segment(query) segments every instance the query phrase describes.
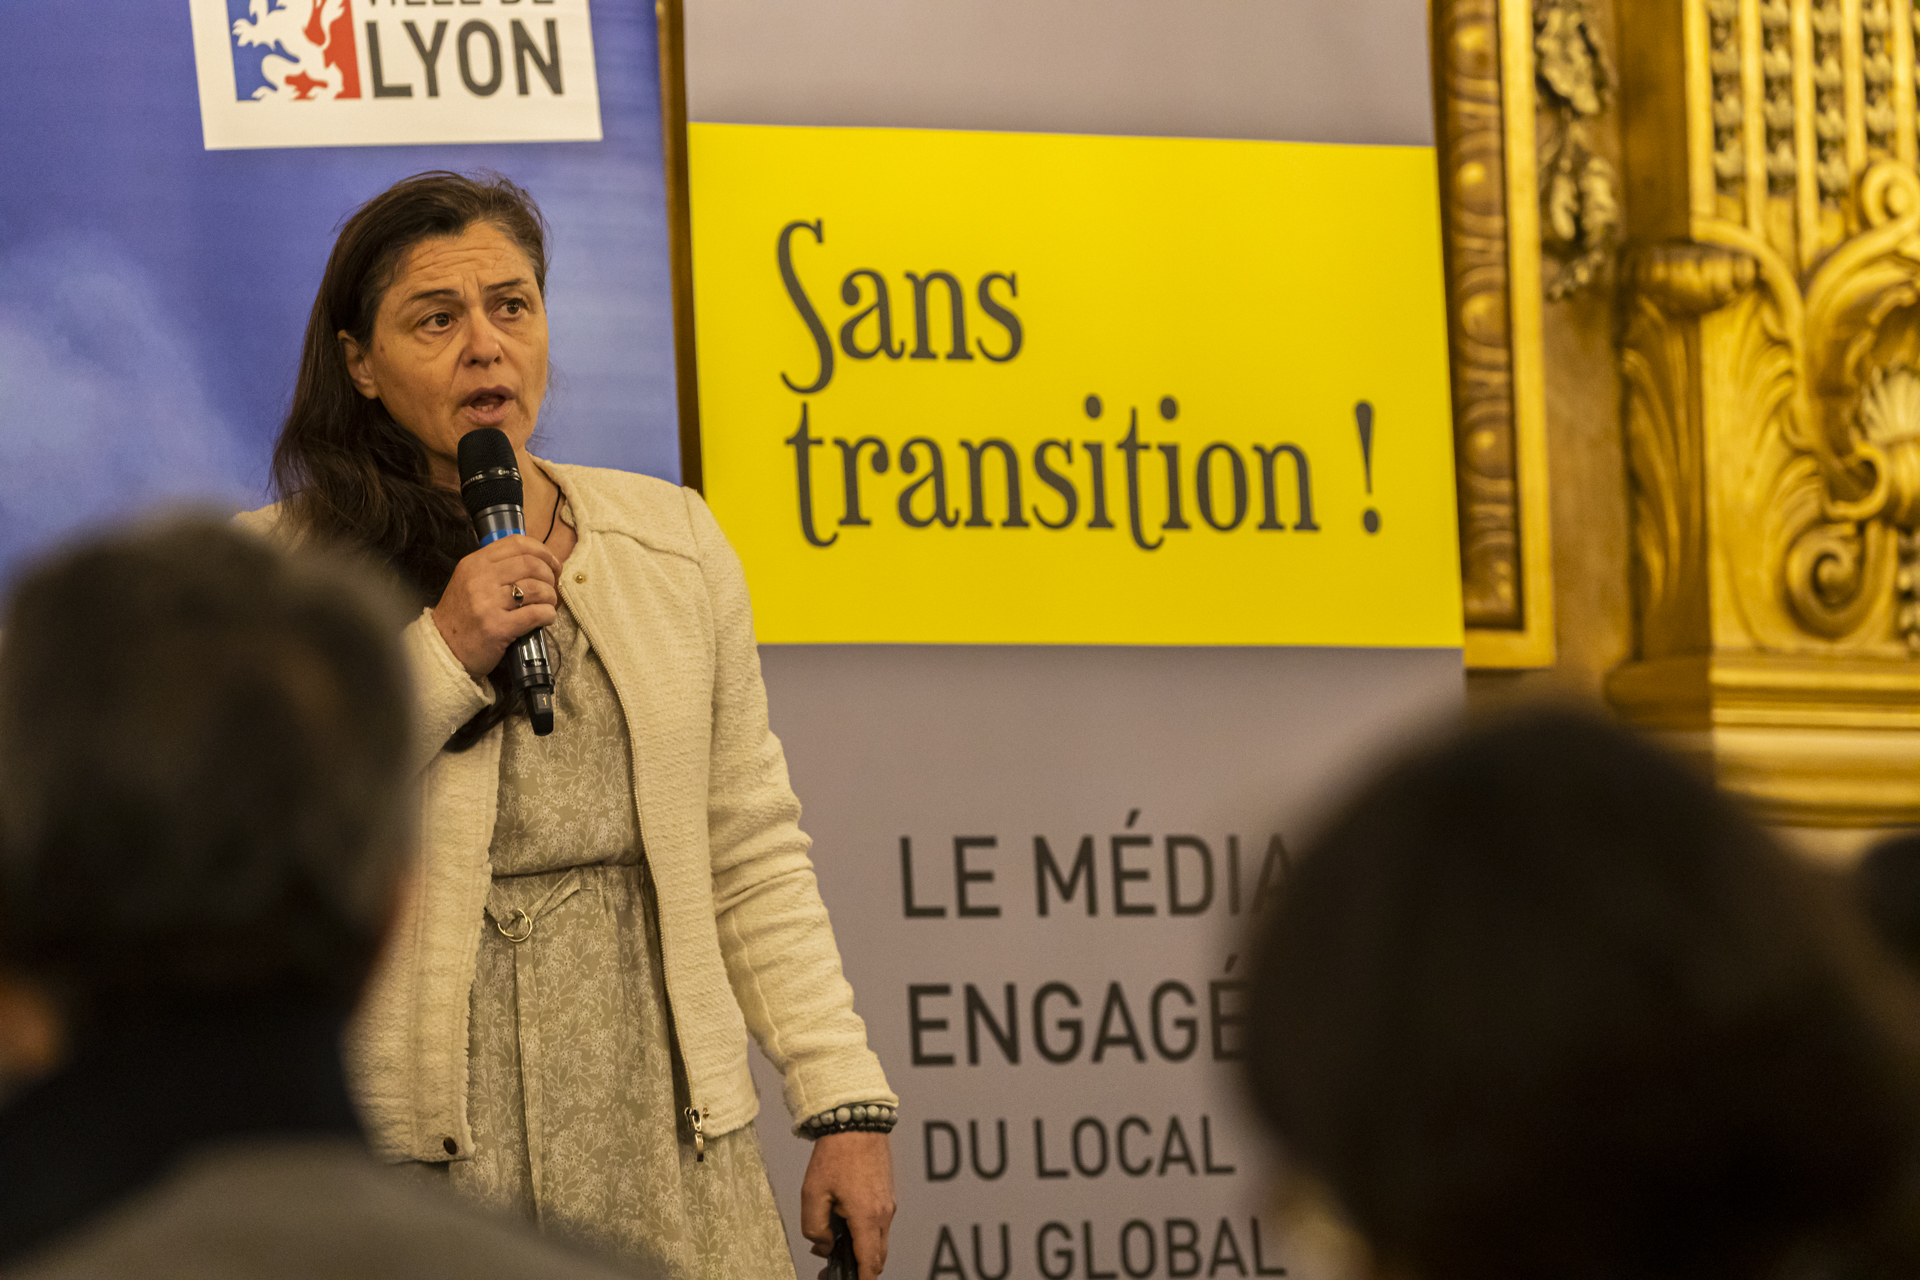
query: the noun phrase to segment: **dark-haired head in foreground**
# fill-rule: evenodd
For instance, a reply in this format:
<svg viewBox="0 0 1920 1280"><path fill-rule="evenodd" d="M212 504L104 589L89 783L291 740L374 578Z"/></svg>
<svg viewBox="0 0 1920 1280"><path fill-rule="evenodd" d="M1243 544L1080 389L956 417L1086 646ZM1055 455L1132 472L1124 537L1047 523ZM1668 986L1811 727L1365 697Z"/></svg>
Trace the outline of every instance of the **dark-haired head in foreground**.
<svg viewBox="0 0 1920 1280"><path fill-rule="evenodd" d="M1920 974L1920 833L1910 832L1880 842L1865 855L1855 872L1854 885L1858 899L1881 940L1913 972Z"/></svg>
<svg viewBox="0 0 1920 1280"><path fill-rule="evenodd" d="M0 651L0 960L66 994L82 1028L164 1000L290 1000L344 1016L355 1000L381 939L411 819L404 774L407 694L395 613L356 576L328 562L287 556L216 521L191 520L87 544L32 572L12 594Z"/></svg>
<svg viewBox="0 0 1920 1280"><path fill-rule="evenodd" d="M1911 1275L1912 1191L1920 1138L1920 1059L1913 1040L1920 1006L1833 885L1794 861L1704 781L1619 729L1572 714L1542 713L1473 732L1412 757L1372 784L1334 820L1299 866L1261 941L1252 1013L1251 1084L1293 1167L1321 1183L1388 1273L1410 1280L1546 1280L1751 1277Z"/></svg>
<svg viewBox="0 0 1920 1280"><path fill-rule="evenodd" d="M604 1280L609 1272L372 1164L343 1082L339 1036L383 943L413 829L410 693L397 639L402 619L362 575L341 564L280 552L219 522L190 520L102 537L45 563L16 587L0 635L0 1017L44 1021L58 1035L24 1036L0 1025L0 1068L36 1067L39 1078L0 1102L0 1268L11 1280L288 1275L366 1280L446 1274L474 1280Z"/></svg>
<svg viewBox="0 0 1920 1280"><path fill-rule="evenodd" d="M312 559L290 558L214 520L191 520L89 542L35 569L14 589L0 641L0 979L37 992L64 1045L42 1038L61 1070L0 1113L6 1204L0 1211L0 1261L42 1242L145 1181L197 1141L262 1131L355 1132L339 1073L337 1039L380 946L411 824L405 762L408 698L394 615L354 574ZM11 1166L45 1139L64 1153L27 1170Z"/></svg>

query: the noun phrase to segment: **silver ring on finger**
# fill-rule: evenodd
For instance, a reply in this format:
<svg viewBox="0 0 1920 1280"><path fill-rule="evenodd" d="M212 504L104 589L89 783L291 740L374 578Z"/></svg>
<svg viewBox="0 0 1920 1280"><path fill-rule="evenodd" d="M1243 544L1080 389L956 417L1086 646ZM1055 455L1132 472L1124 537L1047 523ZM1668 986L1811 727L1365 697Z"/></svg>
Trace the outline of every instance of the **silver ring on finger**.
<svg viewBox="0 0 1920 1280"><path fill-rule="evenodd" d="M509 587L510 592L513 603L513 608L517 609L525 603L525 595L517 583L511 583Z"/></svg>

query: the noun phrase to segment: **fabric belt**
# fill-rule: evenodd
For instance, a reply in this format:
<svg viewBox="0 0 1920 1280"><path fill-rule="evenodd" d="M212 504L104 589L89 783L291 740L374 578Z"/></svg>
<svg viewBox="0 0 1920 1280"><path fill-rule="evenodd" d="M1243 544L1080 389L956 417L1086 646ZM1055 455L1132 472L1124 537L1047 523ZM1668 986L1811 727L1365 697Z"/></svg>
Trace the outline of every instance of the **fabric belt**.
<svg viewBox="0 0 1920 1280"><path fill-rule="evenodd" d="M491 883L486 902L486 910L499 932L511 942L522 943L530 938L537 921L558 907L581 888L580 866L571 869L550 887L547 892L530 907L523 908L512 900L507 888L515 881L530 877L496 877Z"/></svg>

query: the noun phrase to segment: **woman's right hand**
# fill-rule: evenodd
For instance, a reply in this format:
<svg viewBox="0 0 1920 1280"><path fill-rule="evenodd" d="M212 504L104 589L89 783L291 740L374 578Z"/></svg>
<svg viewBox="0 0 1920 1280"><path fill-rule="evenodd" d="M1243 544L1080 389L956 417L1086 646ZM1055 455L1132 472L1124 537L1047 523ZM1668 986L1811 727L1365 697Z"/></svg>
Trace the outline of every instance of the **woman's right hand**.
<svg viewBox="0 0 1920 1280"><path fill-rule="evenodd" d="M466 556L458 564L441 598L432 610L435 623L452 653L474 680L481 681L497 666L509 645L525 634L554 622L558 600L557 581L562 563L547 546L522 534L502 538ZM523 600L516 602L513 591L517 586Z"/></svg>

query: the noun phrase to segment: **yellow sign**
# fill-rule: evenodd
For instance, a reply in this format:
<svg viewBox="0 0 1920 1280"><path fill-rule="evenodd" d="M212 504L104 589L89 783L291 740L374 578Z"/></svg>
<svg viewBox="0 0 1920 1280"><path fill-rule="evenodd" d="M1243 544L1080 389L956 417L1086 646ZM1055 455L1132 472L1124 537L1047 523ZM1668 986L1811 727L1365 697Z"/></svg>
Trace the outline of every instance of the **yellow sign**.
<svg viewBox="0 0 1920 1280"><path fill-rule="evenodd" d="M746 564L762 641L1457 646L1462 642L1441 253L1434 155L1430 149L1203 140L694 124L690 127L696 327L706 495Z"/></svg>

